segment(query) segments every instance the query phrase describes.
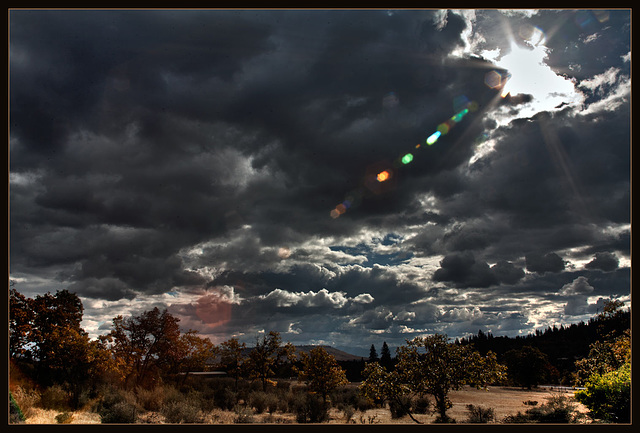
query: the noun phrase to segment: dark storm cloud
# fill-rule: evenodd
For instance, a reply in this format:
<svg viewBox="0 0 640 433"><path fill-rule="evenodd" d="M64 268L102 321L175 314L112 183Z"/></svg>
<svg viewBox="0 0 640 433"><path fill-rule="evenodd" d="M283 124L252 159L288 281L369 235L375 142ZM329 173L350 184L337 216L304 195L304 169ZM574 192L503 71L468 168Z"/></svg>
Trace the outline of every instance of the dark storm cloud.
<svg viewBox="0 0 640 433"><path fill-rule="evenodd" d="M433 281L454 283L458 287L487 287L501 283L510 284L514 284L524 277L524 271L510 262L504 261L500 261L491 267L485 262L476 259L472 253L467 251L459 254L453 254L445 256L440 263L440 268L436 270L433 276Z"/></svg>
<svg viewBox="0 0 640 433"><path fill-rule="evenodd" d="M527 270L541 274L548 272L554 272L556 273L562 271L565 267L565 262L560 256L555 253L540 254L536 253L532 253L527 255L525 259Z"/></svg>
<svg viewBox="0 0 640 433"><path fill-rule="evenodd" d="M460 12L428 10L382 11L251 11L10 11L10 271L38 289L51 275L90 301L139 301L172 292L201 297L196 301L175 300L174 308L188 324L200 324L220 336L275 326L289 337L329 335L347 346L370 328L399 340L455 323L452 332L475 332L483 322L507 333L533 326L521 299L569 303L559 295L561 288L584 275L597 296L628 294L630 243L630 106L626 90L630 74L629 12L612 11L605 21L572 11L541 11L536 14L503 14L498 11L476 11L474 22ZM509 48L509 36L534 25L545 31L549 65L573 77L585 96L584 105L500 123L501 116L515 116L536 101L536 95L517 95L502 99L484 83L485 73L495 67L478 55L481 49ZM475 101L479 106L431 147L424 139L460 109L460 100ZM592 310L581 297L565 310L573 317ZM329 217L330 210L349 197L354 205L336 220ZM382 167L394 169L389 183L367 182ZM474 30L475 53L455 56L450 53L470 48L466 29ZM413 163L402 167L397 159L411 150ZM577 274L572 259L590 263ZM475 152L490 143L493 150L478 158Z"/></svg>
<svg viewBox="0 0 640 433"><path fill-rule="evenodd" d="M618 268L619 261L615 254L609 253L603 252L605 253L596 253L595 258L590 262L585 265L586 268L591 269L599 269L603 271L608 272L613 271Z"/></svg>

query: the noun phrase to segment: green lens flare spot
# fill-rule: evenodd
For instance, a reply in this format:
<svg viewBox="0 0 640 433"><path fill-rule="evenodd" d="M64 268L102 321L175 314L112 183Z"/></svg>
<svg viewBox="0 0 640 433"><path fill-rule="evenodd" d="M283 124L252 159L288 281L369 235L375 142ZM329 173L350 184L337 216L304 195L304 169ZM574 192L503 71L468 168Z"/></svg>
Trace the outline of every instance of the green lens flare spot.
<svg viewBox="0 0 640 433"><path fill-rule="evenodd" d="M404 164L409 164L413 159L414 158L412 154L411 153L407 153L402 157L401 162Z"/></svg>

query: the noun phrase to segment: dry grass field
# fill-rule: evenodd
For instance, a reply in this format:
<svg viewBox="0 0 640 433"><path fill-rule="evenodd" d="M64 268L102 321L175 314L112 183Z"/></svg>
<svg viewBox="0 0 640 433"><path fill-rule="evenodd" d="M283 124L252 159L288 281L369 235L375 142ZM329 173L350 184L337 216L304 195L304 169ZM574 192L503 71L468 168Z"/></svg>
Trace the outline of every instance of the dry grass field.
<svg viewBox="0 0 640 433"><path fill-rule="evenodd" d="M548 397L562 395L568 397L573 397L573 391L557 391L545 389L523 390L516 388L494 387L487 390L480 390L473 388L465 388L461 390L451 392L450 397L454 406L448 411L449 415L459 423L464 423L468 415L467 405L471 404L487 408L492 408L495 412L495 422L500 422L506 416L523 412L532 407L524 402L537 401L539 405L545 403ZM333 408L329 412L330 418L328 423L341 424L348 422L358 424L415 424L408 416L393 420L389 409L372 409L364 412L356 411L347 422L343 412ZM280 423L295 423L295 414L277 412L273 414L264 413L251 415L252 422L273 424ZM225 411L216 409L204 415L204 423L219 424L231 424L235 422L238 415L231 411ZM27 424L56 424L57 411L32 408L32 412L27 420ZM71 424L96 424L101 422L98 414L90 411L79 411L72 414ZM140 415L138 423L164 423L162 415L152 412L148 412ZM435 415L418 415L414 417L423 423L433 423ZM582 412L587 412L584 406L577 404L578 409Z"/></svg>

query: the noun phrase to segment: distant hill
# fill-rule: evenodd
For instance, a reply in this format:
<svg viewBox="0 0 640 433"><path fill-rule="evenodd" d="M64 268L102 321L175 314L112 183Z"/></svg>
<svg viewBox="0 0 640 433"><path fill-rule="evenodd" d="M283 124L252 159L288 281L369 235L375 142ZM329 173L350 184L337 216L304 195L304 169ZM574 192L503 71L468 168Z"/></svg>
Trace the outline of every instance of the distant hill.
<svg viewBox="0 0 640 433"><path fill-rule="evenodd" d="M302 345L298 346L295 346L296 352L297 354L301 352L308 353L312 349L318 347L323 347L329 354L334 356L336 360L340 362L345 361L359 361L363 358L360 356L354 355L332 347L324 345ZM243 355L246 359L253 348L253 347L248 347L243 350Z"/></svg>
<svg viewBox="0 0 640 433"><path fill-rule="evenodd" d="M360 361L363 357L351 354L348 353L330 346L320 345L322 346L306 345L302 345L300 346L296 346L296 352L303 352L308 353L312 349L316 347L321 347L325 349L327 353L334 356L337 361Z"/></svg>

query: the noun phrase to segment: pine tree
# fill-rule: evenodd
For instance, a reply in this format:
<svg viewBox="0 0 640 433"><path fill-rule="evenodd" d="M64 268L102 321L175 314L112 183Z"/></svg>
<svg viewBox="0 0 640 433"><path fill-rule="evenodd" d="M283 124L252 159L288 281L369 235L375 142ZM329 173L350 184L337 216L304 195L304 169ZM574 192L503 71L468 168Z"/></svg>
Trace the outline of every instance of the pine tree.
<svg viewBox="0 0 640 433"><path fill-rule="evenodd" d="M375 362L379 361L378 355L376 350L374 344L372 344L370 349L369 362Z"/></svg>
<svg viewBox="0 0 640 433"><path fill-rule="evenodd" d="M390 350L386 342L383 342L383 345L381 351L380 360L380 364L388 370L390 370L393 364L392 361Z"/></svg>

